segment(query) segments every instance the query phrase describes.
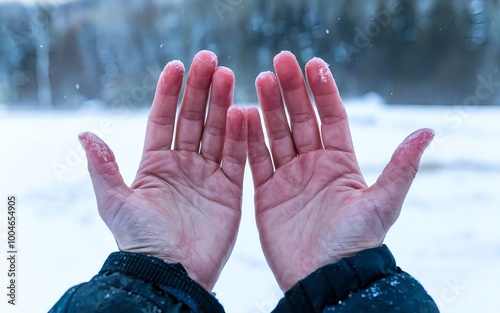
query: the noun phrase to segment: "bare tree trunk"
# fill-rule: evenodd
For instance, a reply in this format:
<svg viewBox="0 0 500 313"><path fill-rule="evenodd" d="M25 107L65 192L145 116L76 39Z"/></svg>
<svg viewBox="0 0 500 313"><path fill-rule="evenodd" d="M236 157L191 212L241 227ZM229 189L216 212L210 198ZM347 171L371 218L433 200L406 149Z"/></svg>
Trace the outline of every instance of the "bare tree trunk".
<svg viewBox="0 0 500 313"><path fill-rule="evenodd" d="M50 79L49 72L49 48L42 44L37 46L36 63L36 75L38 91L38 97L39 107L47 109L52 108L52 96Z"/></svg>
<svg viewBox="0 0 500 313"><path fill-rule="evenodd" d="M50 75L49 68L50 70L50 38L47 29L47 24L50 18L41 6L36 5L33 9L34 11L32 15L32 30L33 38L36 44L36 72L38 103L40 108L47 109L53 108Z"/></svg>

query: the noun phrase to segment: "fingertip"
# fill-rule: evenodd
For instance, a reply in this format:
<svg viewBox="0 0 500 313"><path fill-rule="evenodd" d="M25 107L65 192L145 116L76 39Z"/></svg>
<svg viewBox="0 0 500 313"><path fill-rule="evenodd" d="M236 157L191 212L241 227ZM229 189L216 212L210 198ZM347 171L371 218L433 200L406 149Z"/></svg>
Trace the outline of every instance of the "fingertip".
<svg viewBox="0 0 500 313"><path fill-rule="evenodd" d="M89 158L89 161L92 161L94 163L109 163L115 161L115 157L113 153L107 144L101 139L96 135L90 132L83 132L78 135L79 140L81 144Z"/></svg>
<svg viewBox="0 0 500 313"><path fill-rule="evenodd" d="M291 52L287 50L284 50L279 53L273 58L273 62L274 66L278 65L278 64L287 59L291 59L296 60L296 59L295 55Z"/></svg>
<svg viewBox="0 0 500 313"><path fill-rule="evenodd" d="M234 77L234 74L232 70L228 67L224 66L219 66L217 69L217 71L219 71L223 73L227 73L227 75L233 75Z"/></svg>
<svg viewBox="0 0 500 313"><path fill-rule="evenodd" d="M193 62L198 62L208 67L214 67L214 69L217 65L218 60L216 54L213 52L209 50L202 50L197 53L193 59Z"/></svg>
<svg viewBox="0 0 500 313"><path fill-rule="evenodd" d="M80 142L82 145L83 147L83 142L88 135L89 132L82 132L78 134L78 138Z"/></svg>
<svg viewBox="0 0 500 313"><path fill-rule="evenodd" d="M204 90L209 88L212 82L213 75L216 70L217 66L217 59L216 55L212 51L204 50L197 53L193 59L188 75L187 82L188 87L193 87L196 89L202 89Z"/></svg>
<svg viewBox="0 0 500 313"><path fill-rule="evenodd" d="M215 70L214 75L213 77L222 81L226 83L233 84L235 83L235 77L234 73L230 68L222 66L220 66Z"/></svg>
<svg viewBox="0 0 500 313"><path fill-rule="evenodd" d="M390 202L398 204L391 210L390 206L380 207L387 213L392 214L390 222L386 224L390 227L399 214L401 206L412 183L417 174L422 154L425 149L431 141L435 134L433 130L428 128L424 128L416 131L411 134L399 145L389 163L385 168L375 184L370 188L372 192L379 193L382 188L389 197Z"/></svg>
<svg viewBox="0 0 500 313"><path fill-rule="evenodd" d="M92 133L93 132L86 131L78 134L78 138L83 148L87 151L91 145L92 140L99 140L99 137Z"/></svg>
<svg viewBox="0 0 500 313"><path fill-rule="evenodd" d="M257 93L258 100L262 107L267 107L269 103L269 105L274 105L280 102L281 97L278 80L277 76L272 71L267 71L259 74L256 79L255 86Z"/></svg>
<svg viewBox="0 0 500 313"><path fill-rule="evenodd" d="M329 64L321 58L317 57L313 57L311 60L306 63L306 68L310 67L311 66L323 67L324 66L329 67Z"/></svg>
<svg viewBox="0 0 500 313"><path fill-rule="evenodd" d="M257 107L250 107L246 109L247 111L247 124L248 130L249 142L252 142L260 140L262 135L262 126L260 113Z"/></svg>
<svg viewBox="0 0 500 313"><path fill-rule="evenodd" d="M228 110L227 111L227 115L231 117L241 117L246 115L246 111L245 108L239 105L235 104L235 105L230 106Z"/></svg>
<svg viewBox="0 0 500 313"><path fill-rule="evenodd" d="M320 82L324 84L330 83L335 81L334 80L329 64L322 59L317 57L315 57L308 62L305 67L306 71L306 75L312 88L316 83Z"/></svg>
<svg viewBox="0 0 500 313"><path fill-rule="evenodd" d="M434 130L429 128L424 128L420 130L422 134L422 139L425 143L425 146L423 147L423 151L424 150L430 145L434 138L436 134Z"/></svg>
<svg viewBox="0 0 500 313"><path fill-rule="evenodd" d="M246 107L247 115L248 116L259 116L260 118L260 114L258 108L252 106L247 108Z"/></svg>
<svg viewBox="0 0 500 313"><path fill-rule="evenodd" d="M409 135L402 143L399 148L403 154L411 153L415 153L415 149L421 154L429 145L432 141L435 136L435 131L429 128L424 128L416 131Z"/></svg>
<svg viewBox="0 0 500 313"><path fill-rule="evenodd" d="M301 67L295 55L288 51L283 51L277 55L274 59L274 67L279 84L283 92L292 91L302 88L305 92L305 85L304 78Z"/></svg>
<svg viewBox="0 0 500 313"><path fill-rule="evenodd" d="M232 105L228 111L227 116L227 124L226 141L224 145L224 150L222 162L222 170L230 180L240 187L242 186L248 147L247 146L247 133L248 135L247 124L246 111L243 107L236 105Z"/></svg>
<svg viewBox="0 0 500 313"><path fill-rule="evenodd" d="M267 94L270 92L265 92L263 91L266 90L275 89L278 85L278 81L276 76L273 72L269 71L265 71L267 72L261 72L257 77L255 81L255 86L259 100L262 98L263 94Z"/></svg>
<svg viewBox="0 0 500 313"><path fill-rule="evenodd" d="M262 72L256 77L255 84L258 89L263 83L265 83L270 84L274 86L277 85L277 79L275 74L271 71L265 71L263 72Z"/></svg>
<svg viewBox="0 0 500 313"><path fill-rule="evenodd" d="M184 73L185 71L185 67L183 63L179 60L172 60L166 64L162 73L169 73L167 72L174 73Z"/></svg>
<svg viewBox="0 0 500 313"><path fill-rule="evenodd" d="M429 128L425 128L418 130L421 131L425 137L429 140L432 140L435 136L435 131L433 129Z"/></svg>
<svg viewBox="0 0 500 313"><path fill-rule="evenodd" d="M233 105L227 110L228 128L229 133L228 135L232 138L237 140L241 140L246 139L247 129L247 114L245 108L238 105Z"/></svg>
<svg viewBox="0 0 500 313"><path fill-rule="evenodd" d="M180 91L185 70L184 64L178 60L174 60L167 63L164 68L160 75L158 83L157 90L160 94L169 95L177 95Z"/></svg>

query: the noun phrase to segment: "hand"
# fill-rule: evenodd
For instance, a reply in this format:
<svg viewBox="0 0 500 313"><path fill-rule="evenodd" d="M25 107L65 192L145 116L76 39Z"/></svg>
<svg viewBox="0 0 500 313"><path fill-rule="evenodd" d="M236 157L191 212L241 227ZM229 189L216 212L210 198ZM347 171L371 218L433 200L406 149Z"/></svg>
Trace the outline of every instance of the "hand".
<svg viewBox="0 0 500 313"><path fill-rule="evenodd" d="M249 160L254 181L255 193L256 218L262 246L267 260L281 288L285 291L320 267L354 255L363 250L380 246L386 234L398 217L405 197L417 172L421 155L435 133L425 128L409 136L398 148L374 186L367 187L358 165L351 139L347 116L330 70L325 62L315 57L306 66L306 76L321 119L321 132L318 126L317 121L300 68L293 54L285 51L275 57L274 64L277 76L269 72L260 74L256 81L256 87L265 122L271 153L266 148L258 111L254 108L248 111ZM286 117L283 101L289 114L291 132Z"/></svg>
<svg viewBox="0 0 500 313"><path fill-rule="evenodd" d="M232 103L235 79L230 69L217 66L216 55L207 51L202 51L195 56L188 76L186 89L177 119L174 144L172 149L177 104L185 68L178 60L168 63L160 77L148 121L142 159L135 180L130 188L125 185L112 152L106 144L91 133L80 134L80 139L87 154L89 169L97 200L98 209L102 218L114 235L120 250L151 255L171 263L181 263L191 277L208 290L212 289L234 245L241 215L242 187L247 151L246 111L238 108L228 110ZM208 114L205 123L206 107L211 86Z"/></svg>

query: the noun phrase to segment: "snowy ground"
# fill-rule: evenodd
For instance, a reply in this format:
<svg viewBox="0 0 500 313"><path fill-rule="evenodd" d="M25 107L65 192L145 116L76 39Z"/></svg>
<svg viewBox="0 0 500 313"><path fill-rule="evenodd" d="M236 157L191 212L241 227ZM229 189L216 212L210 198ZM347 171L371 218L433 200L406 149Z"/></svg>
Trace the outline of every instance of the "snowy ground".
<svg viewBox="0 0 500 313"><path fill-rule="evenodd" d="M399 142L414 130L423 127L432 127L439 133L424 158L421 170L407 198L402 215L386 239L400 266L420 280L444 312L498 312L496 295L500 278L500 148L500 108L400 107L385 107L372 98L349 103L348 107L354 141L363 172L370 183L374 181ZM0 111L0 182L2 215L0 231L1 235L0 284L3 290L0 303L0 312L46 312L70 286L88 280L96 274L108 254L116 249L113 237L98 216L90 180L86 171L86 163L76 137L82 130L92 130L103 137L112 148L127 182L132 181L140 158L147 112L87 112L53 113ZM251 178L247 173L245 180L244 215L236 247L215 289L219 298L228 312L269 312L282 295L263 257L254 225ZM18 306L14 309L6 304L5 288L6 282L6 194L18 194L19 262Z"/></svg>

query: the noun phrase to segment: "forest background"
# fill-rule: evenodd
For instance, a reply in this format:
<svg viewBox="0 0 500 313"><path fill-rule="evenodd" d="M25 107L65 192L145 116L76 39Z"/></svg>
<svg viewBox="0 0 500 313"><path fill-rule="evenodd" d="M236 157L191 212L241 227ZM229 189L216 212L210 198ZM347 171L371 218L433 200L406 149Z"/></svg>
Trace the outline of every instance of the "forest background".
<svg viewBox="0 0 500 313"><path fill-rule="evenodd" d="M142 0L84 0L68 1L47 0L28 3L1 1L0 10L0 103L12 108L70 109L92 106L111 108L124 105L131 108L148 106L153 96L156 79L167 61L178 58L187 65L199 49L210 49L219 56L219 64L233 68L237 78L236 103L255 103L254 80L260 71L272 69L272 57L282 50L292 50L302 65L316 55L330 64L344 98L356 98L373 91L389 104L473 105L500 104L500 74L497 69L500 58L500 1L496 0L336 0L279 0L273 1L251 0Z"/></svg>

